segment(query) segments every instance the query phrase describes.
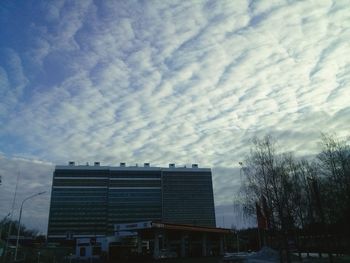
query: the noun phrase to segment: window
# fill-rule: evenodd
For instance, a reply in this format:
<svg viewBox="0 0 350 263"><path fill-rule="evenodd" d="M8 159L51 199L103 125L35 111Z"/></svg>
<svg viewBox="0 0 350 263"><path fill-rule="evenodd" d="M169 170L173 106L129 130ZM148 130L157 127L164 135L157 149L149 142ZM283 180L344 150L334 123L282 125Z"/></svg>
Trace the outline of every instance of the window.
<svg viewBox="0 0 350 263"><path fill-rule="evenodd" d="M94 246L93 249L93 255L101 255L101 247L99 246Z"/></svg>
<svg viewBox="0 0 350 263"><path fill-rule="evenodd" d="M83 257L86 255L86 248L85 247L81 247L80 250L80 256Z"/></svg>

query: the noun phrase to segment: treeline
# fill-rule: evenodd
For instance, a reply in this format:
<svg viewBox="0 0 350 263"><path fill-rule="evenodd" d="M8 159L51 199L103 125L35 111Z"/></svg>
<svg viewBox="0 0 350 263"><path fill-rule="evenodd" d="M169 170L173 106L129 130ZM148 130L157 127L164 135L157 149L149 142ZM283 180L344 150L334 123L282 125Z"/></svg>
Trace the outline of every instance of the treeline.
<svg viewBox="0 0 350 263"><path fill-rule="evenodd" d="M271 232L279 233L284 237L283 242L287 244L289 236L301 230L305 233L332 235L350 235L350 139L339 139L333 135L321 134L321 150L314 158L304 159L296 158L293 153L279 153L275 139L268 136L261 139L257 138L253 139L253 145L250 152L241 168L245 177L242 183L242 188L244 195L244 211L249 214L257 214L260 227L266 228Z"/></svg>
<svg viewBox="0 0 350 263"><path fill-rule="evenodd" d="M0 238L5 240L10 236L17 236L18 230L18 221L7 219L9 218L3 218L0 222ZM20 236L28 237L32 237L34 238L39 236L40 234L39 230L34 229L30 229L25 226L26 225L21 224L20 232Z"/></svg>

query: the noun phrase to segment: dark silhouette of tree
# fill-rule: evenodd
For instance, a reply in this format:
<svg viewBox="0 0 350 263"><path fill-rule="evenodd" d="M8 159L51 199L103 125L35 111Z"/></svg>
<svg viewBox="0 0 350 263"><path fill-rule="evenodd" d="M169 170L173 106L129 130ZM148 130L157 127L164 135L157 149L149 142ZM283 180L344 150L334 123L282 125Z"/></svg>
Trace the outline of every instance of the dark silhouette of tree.
<svg viewBox="0 0 350 263"><path fill-rule="evenodd" d="M349 140L339 140L333 135L322 134L321 140L322 150L313 161L295 158L293 153L277 153L276 148L276 143L269 135L261 139L255 137L252 141L252 147L244 163L241 163L244 179L242 183L242 188L244 195L244 210L246 214L255 215L257 207L264 207L264 216L267 220L269 232L279 233L281 246L288 250L288 237L298 238L298 233L303 233L330 235L346 233L349 235L350 209L350 147ZM324 248L330 251L331 247L325 236ZM329 253L330 261L332 261L332 257ZM287 255L287 262L291 261Z"/></svg>
<svg viewBox="0 0 350 263"><path fill-rule="evenodd" d="M288 250L288 241L287 236L289 232L293 230L295 220L294 217L297 213L295 213L293 200L297 198L294 190L295 186L292 179L291 171L294 166L294 157L290 154L276 154L275 143L268 135L262 139L256 138L253 139L253 146L249 154L246 159L242 169L245 176L245 180L243 185L243 189L245 196L244 208L246 213L255 214L256 203L264 200L265 212L270 230L280 233L281 245ZM287 254L287 262L291 262L288 252Z"/></svg>
<svg viewBox="0 0 350 263"><path fill-rule="evenodd" d="M8 234L10 223L12 222L11 232L10 235L15 236L13 235L17 235L18 227L18 221L11 220L7 219L3 219L0 221L2 233L1 236L2 239L7 239L9 232ZM20 234L21 236L30 237L35 237L39 235L39 231L34 229L28 229L25 225L21 224Z"/></svg>
<svg viewBox="0 0 350 263"><path fill-rule="evenodd" d="M350 228L348 222L350 222L350 143L349 139L341 140L330 134L322 134L322 151L318 154L317 158L319 166L319 170L322 177L322 181L320 181L320 201L322 206L321 209L326 223L335 225L338 231L346 231L347 234L350 234Z"/></svg>

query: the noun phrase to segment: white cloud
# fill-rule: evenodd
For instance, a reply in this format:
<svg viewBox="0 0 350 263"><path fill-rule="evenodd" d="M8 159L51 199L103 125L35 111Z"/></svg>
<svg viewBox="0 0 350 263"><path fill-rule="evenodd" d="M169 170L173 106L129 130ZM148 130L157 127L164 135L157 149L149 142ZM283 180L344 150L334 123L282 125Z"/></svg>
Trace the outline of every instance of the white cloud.
<svg viewBox="0 0 350 263"><path fill-rule="evenodd" d="M51 185L53 169L53 164L42 162L38 160L32 160L20 158L12 158L10 159L0 155L0 174L2 178L0 197L0 218L2 218L12 211L12 205L15 193L17 177L18 177L18 184L14 209L12 216L12 220L18 220L20 207L23 199L38 192L47 191L44 195L34 198L29 202L24 203L21 221L29 228L38 230L45 233L47 227L48 219L49 202L51 191Z"/></svg>
<svg viewBox="0 0 350 263"><path fill-rule="evenodd" d="M189 163L194 162L213 167L234 167L248 151L250 137L270 133L280 139L281 149L297 151L298 155L308 155L316 152L320 132L335 131L341 136L348 134L350 66L350 32L347 25L350 21L350 11L346 2L316 1L268 1L172 2L92 2L74 3L56 0L54 3L42 3L35 7L26 6L28 12L44 16L33 16L22 25L30 34L11 33L12 39L0 42L6 60L0 59L1 98L0 103L0 150L7 156L22 154L55 163L66 163L67 159L82 162L98 160L112 165L124 160L131 163L150 161L157 165L165 165L169 162ZM217 197L217 205L226 205L225 198ZM23 49L12 44L23 40ZM14 16L13 10L9 9L6 17ZM221 189L219 181L215 189Z"/></svg>
<svg viewBox="0 0 350 263"><path fill-rule="evenodd" d="M0 57L2 57L2 62L0 65L0 97L4 98L0 106L0 118L5 118L8 113L16 108L16 104L19 102L23 95L25 87L28 84L28 80L24 74L23 69L22 61L18 53L14 50L10 48L6 48L0 51Z"/></svg>

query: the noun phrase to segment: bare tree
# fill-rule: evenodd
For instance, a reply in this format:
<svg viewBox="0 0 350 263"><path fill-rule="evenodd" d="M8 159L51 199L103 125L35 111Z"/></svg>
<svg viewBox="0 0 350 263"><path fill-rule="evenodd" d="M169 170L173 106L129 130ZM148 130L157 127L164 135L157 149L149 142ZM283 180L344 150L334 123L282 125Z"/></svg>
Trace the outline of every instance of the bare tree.
<svg viewBox="0 0 350 263"><path fill-rule="evenodd" d="M253 146L245 161L243 169L245 177L245 181L243 185L243 190L245 194L245 213L255 214L256 202L260 202L261 200L265 200L266 209L269 213L265 213L268 219L270 229L281 234L281 245L283 241L285 249L288 249L287 238L288 232L294 229L294 217L293 189L294 185L291 179L290 172L294 164L294 157L290 154L276 154L275 143L269 136L265 136L263 139L253 138ZM287 262L290 262L290 257L287 255Z"/></svg>
<svg viewBox="0 0 350 263"><path fill-rule="evenodd" d="M338 233L350 233L350 228L348 222L350 222L350 144L349 140L340 140L332 135L322 134L322 150L317 156L316 161L311 162L304 159L299 160L294 157L292 153L276 153L276 142L269 135L261 139L253 138L253 145L249 154L242 165L244 176L242 187L244 195L244 210L246 214L254 215L257 208L256 204L260 202L269 223L269 229L281 235L280 243L284 242L284 248L288 248L288 237L297 237L299 232L307 231L330 234L329 228L337 229ZM328 250L332 251L330 243L327 239L326 244ZM329 251L329 258L332 263L332 256ZM287 257L287 263L291 259Z"/></svg>
<svg viewBox="0 0 350 263"><path fill-rule="evenodd" d="M322 150L317 156L320 172L323 178L321 186L322 200L326 223L338 225L341 229L346 230L350 233L350 230L347 222L350 222L350 144L349 139L339 140L335 135L329 134L322 134Z"/></svg>

